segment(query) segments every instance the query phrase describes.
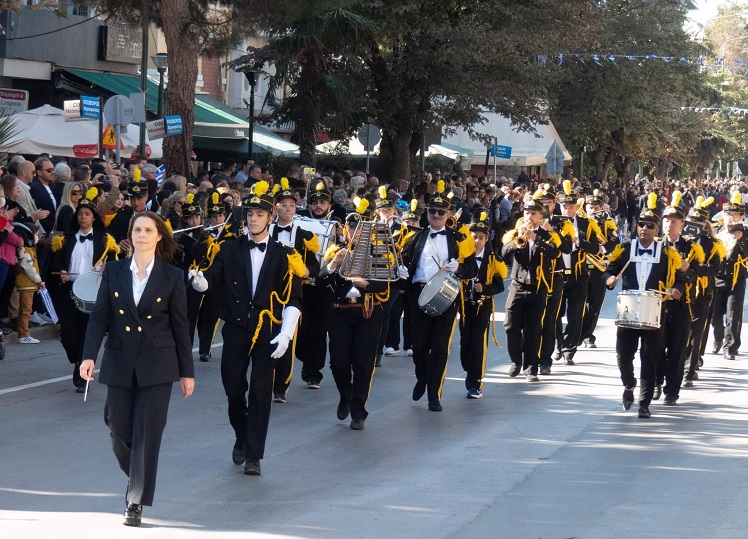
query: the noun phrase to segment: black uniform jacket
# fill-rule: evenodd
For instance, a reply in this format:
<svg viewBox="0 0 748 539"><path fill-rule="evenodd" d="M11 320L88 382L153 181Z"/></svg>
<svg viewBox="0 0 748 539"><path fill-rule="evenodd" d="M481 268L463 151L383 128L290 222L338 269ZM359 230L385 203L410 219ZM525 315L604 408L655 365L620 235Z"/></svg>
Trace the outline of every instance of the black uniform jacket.
<svg viewBox="0 0 748 539"><path fill-rule="evenodd" d="M70 266L72 254L75 247L79 241L76 236L78 230L65 234L62 247L59 251L55 252L52 258L52 271L70 271ZM101 229L93 228L93 257L92 264L96 264L102 257L107 247L107 234ZM107 261L111 261L116 260L116 253L113 251L107 254ZM93 266L88 271L94 271Z"/></svg>
<svg viewBox="0 0 748 539"><path fill-rule="evenodd" d="M408 269L409 273L408 283L412 283L413 276L415 275L418 264L426 242L432 229L427 226L417 233L404 248L402 254L404 262ZM477 274L477 265L475 259L475 252L465 258L454 273L461 279L473 279ZM448 250L448 260L454 259L458 259L459 255L458 239L462 240L465 238L463 234L446 226Z"/></svg>
<svg viewBox="0 0 748 539"><path fill-rule="evenodd" d="M505 244L502 249L502 257L506 258L510 253L514 253L515 260L511 270L512 279L537 288L538 292L547 291L552 279L551 273L553 268L553 261L559 257L561 252L558 246L552 242L550 233L541 227L535 231L536 235L532 255L527 245L521 248L518 247L516 241L511 241ZM543 280L539 283L537 269L541 265L540 277ZM530 282L526 282L522 277L523 273Z"/></svg>
<svg viewBox="0 0 748 539"><path fill-rule="evenodd" d="M309 272L309 279L315 279L320 271L320 265L315 252L309 250L304 242L312 240L314 233L299 227L295 224L296 232L294 247L297 252L301 254L305 264ZM269 233L274 240L278 241L279 232L277 223L273 223L269 229Z"/></svg>
<svg viewBox="0 0 748 539"><path fill-rule="evenodd" d="M134 303L132 285L131 258L108 263L104 270L95 305L90 315L84 348L83 358L96 359L105 334L108 333L99 379L101 383L114 386L131 387L135 374L139 386L147 386L178 381L180 377L194 378L194 367L190 343L185 290L182 271L156 258L144 292L136 308Z"/></svg>
<svg viewBox="0 0 748 539"><path fill-rule="evenodd" d="M489 243L487 242L484 248L483 255L475 281L483 286L480 294L473 289L473 282L470 280L462 280L463 291L466 300L475 302L484 298L489 300L491 296L504 292L504 283L502 277L497 273L493 275L491 284L486 284L488 268L495 260L503 262L500 257L497 257L493 252Z"/></svg>
<svg viewBox="0 0 748 539"><path fill-rule="evenodd" d="M286 301L286 293L289 277L291 286L287 304L301 309L302 299L301 278L289 272L289 261L288 256L292 251L269 237L254 298L251 293L252 267L247 236L241 236L237 240L223 243L212 265L204 274L209 284L209 291L217 292L222 300L218 306L220 318L227 322L255 331L260 320L261 312L270 308L272 295L272 313L276 320L281 320L284 305L278 299ZM258 336L258 342L268 343L280 329L277 324L271 324L269 316L265 315L261 318L263 326Z"/></svg>
<svg viewBox="0 0 748 539"><path fill-rule="evenodd" d="M343 303L348 293L353 285L350 281L344 278L336 271L332 273L328 271L327 264L325 264L320 271L317 281L317 286L328 286L332 289L334 294L333 303ZM356 287L362 297L367 293L385 294L389 283L384 281L368 281L368 286L365 288Z"/></svg>
<svg viewBox="0 0 748 539"><path fill-rule="evenodd" d="M660 284L667 285L666 281L670 262L670 258L663 252L660 257L659 263L653 264L648 278L646 283L645 290L660 290ZM630 258L631 243L626 243L622 245L623 250L622 254L609 264L606 271L603 275L603 279L607 281L609 277L618 275ZM622 290L638 290L639 287L636 263L632 262L626 269L621 278L622 286ZM685 289L684 275L682 271L676 270L673 287L679 290L683 296ZM658 250L663 248L662 242L657 242Z"/></svg>

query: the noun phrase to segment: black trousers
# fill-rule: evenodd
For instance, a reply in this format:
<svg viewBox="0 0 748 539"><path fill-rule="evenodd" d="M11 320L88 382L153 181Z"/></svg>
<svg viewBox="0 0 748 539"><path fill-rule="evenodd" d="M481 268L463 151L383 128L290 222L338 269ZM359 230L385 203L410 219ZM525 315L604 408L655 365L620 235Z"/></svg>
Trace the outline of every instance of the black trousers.
<svg viewBox="0 0 748 539"><path fill-rule="evenodd" d="M385 347L399 348L401 338L400 325L402 316L402 334L403 350L408 350L412 349L411 332L412 308L408 294L403 291L401 291L394 305L390 315L389 329L385 341Z"/></svg>
<svg viewBox="0 0 748 539"><path fill-rule="evenodd" d="M578 279L565 282L563 295L557 319L556 349L567 359L573 358L581 341L582 325L585 312L585 306L588 293L588 279L586 273ZM567 318L566 330L562 331L562 318L565 314Z"/></svg>
<svg viewBox="0 0 748 539"><path fill-rule="evenodd" d="M676 399L678 398L683 376L686 352L690 338L690 313L688 307L680 302L666 301L663 307L664 314L663 323L663 341L656 368L656 385L665 385L664 390L665 394Z"/></svg>
<svg viewBox="0 0 748 539"><path fill-rule="evenodd" d="M252 347L253 332L232 323L226 322L222 330L224 344L221 363L221 375L224 389L228 399L228 410L229 420L238 441L245 441L245 458L263 458L269 422L272 397L274 369L276 361L270 355L275 349L276 345L265 342L258 342ZM247 376L251 360L252 367L248 382Z"/></svg>
<svg viewBox="0 0 748 539"><path fill-rule="evenodd" d="M71 296L72 286L71 282L61 284L57 298L57 302L58 316L60 320L60 339L67 356L68 360L71 364L79 364L83 359L83 348L89 317L89 315L77 309ZM76 368L73 374L73 380L76 387L86 384L80 376L78 369Z"/></svg>
<svg viewBox="0 0 748 539"><path fill-rule="evenodd" d="M465 386L467 390L473 389L482 390L483 386L482 379L484 379L487 354L489 325L492 312L492 302L488 300L480 305L465 302L465 316L461 319L460 328L460 357L462 366L466 373Z"/></svg>
<svg viewBox="0 0 748 539"><path fill-rule="evenodd" d="M507 350L511 361L518 366L527 374L537 374L540 357L541 338L544 313L548 294L544 292L536 292L536 285L524 285L512 280L507 297L504 326L507 340Z"/></svg>
<svg viewBox="0 0 748 539"><path fill-rule="evenodd" d="M624 387L631 388L636 387L637 381L634 372L634 357L641 340L640 357L640 386L639 405L648 407L651 402L654 390L656 364L662 341L662 329L656 330L643 330L618 327L617 331L616 346L617 362Z"/></svg>
<svg viewBox="0 0 748 539"><path fill-rule="evenodd" d="M732 291L725 287L716 287L712 320L715 343L721 343L725 352L734 355L738 353L741 342L740 334L742 326L743 305L747 280L739 278Z"/></svg>
<svg viewBox="0 0 748 539"><path fill-rule="evenodd" d="M701 296L694 301L691 305L692 316L691 323L691 338L686 353L687 376L693 377L695 371L699 369L699 360L703 354L703 348L708 336L707 330L709 324L711 305L714 296Z"/></svg>
<svg viewBox="0 0 748 539"><path fill-rule="evenodd" d="M399 296L400 289L393 289L391 286L390 290L390 294L386 302L381 304L383 314L382 319L382 327L380 333L376 350L377 350L377 354L382 355L390 326L390 319L392 310Z"/></svg>
<svg viewBox="0 0 748 539"><path fill-rule="evenodd" d="M413 285L407 291L412 309L412 329L413 359L417 381L427 385L427 393L429 402L439 401L441 397L443 382L446 372L448 356L458 308L456 300L443 314L434 317L427 314L418 307L418 298L422 290L420 286Z"/></svg>
<svg viewBox="0 0 748 539"><path fill-rule="evenodd" d="M113 451L121 469L129 479L128 486L127 503L152 506L155 489L158 463L162 436L165 428L172 387L172 383L141 387L134 378L132 387L108 386L105 408L105 423L109 427Z"/></svg>
<svg viewBox="0 0 748 539"><path fill-rule="evenodd" d="M540 360L540 365L545 366L552 366L552 355L556 345L556 339L561 335L556 333L564 286L564 277L562 273L554 273L553 278L553 288L548 294L542 325Z"/></svg>
<svg viewBox="0 0 748 539"><path fill-rule="evenodd" d="M297 337L296 356L303 362L302 373L302 379L306 382L311 380L321 381L323 377L322 371L324 367L327 354L327 336L329 315L332 308L333 293L326 287L303 285L303 300L301 320L298 331Z"/></svg>
<svg viewBox="0 0 748 539"><path fill-rule="evenodd" d="M585 313L583 317L581 335L579 341L581 342L587 340L594 343L595 341L594 331L596 327L605 298L606 288L602 272L595 268L589 269L588 291L585 308Z"/></svg>
<svg viewBox="0 0 748 539"><path fill-rule="evenodd" d="M218 302L220 301L216 294L209 291L204 297L202 304L200 308L197 323L197 329L199 341L199 354L210 354L219 322Z"/></svg>
<svg viewBox="0 0 748 539"><path fill-rule="evenodd" d="M199 316L200 310L205 294L194 290L191 285L187 285L186 291L187 303L187 313L189 324L189 328L190 342L191 346L194 346L195 333Z"/></svg>
<svg viewBox="0 0 748 539"><path fill-rule="evenodd" d="M384 318L383 305L378 305L373 307L370 318L364 318L362 307L334 308L331 313L329 334L330 340L330 367L340 395L340 400L349 404L352 419L366 419L369 413L365 410L375 368L375 362Z"/></svg>

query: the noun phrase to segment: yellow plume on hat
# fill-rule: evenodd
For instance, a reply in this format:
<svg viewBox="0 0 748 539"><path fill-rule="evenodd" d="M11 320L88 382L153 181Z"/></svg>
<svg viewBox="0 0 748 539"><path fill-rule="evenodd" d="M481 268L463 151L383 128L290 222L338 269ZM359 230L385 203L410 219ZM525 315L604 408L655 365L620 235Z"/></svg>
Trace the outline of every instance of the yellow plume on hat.
<svg viewBox="0 0 748 539"><path fill-rule="evenodd" d="M487 218L487 213L484 211L483 210L480 214L480 221L485 221Z"/></svg>
<svg viewBox="0 0 748 539"><path fill-rule="evenodd" d="M258 182L254 185L254 194L258 196L264 195L268 191L269 187L269 183L268 182L263 180Z"/></svg>
<svg viewBox="0 0 748 539"><path fill-rule="evenodd" d="M89 200L92 201L99 195L99 191L96 187L92 187L87 190L85 197Z"/></svg>
<svg viewBox="0 0 748 539"><path fill-rule="evenodd" d="M542 189L540 188L536 190L537 191L533 194L532 198L535 200L545 194L545 191Z"/></svg>
<svg viewBox="0 0 748 539"><path fill-rule="evenodd" d="M139 168L135 168L133 171L133 179L135 182L139 182L141 178L141 171Z"/></svg>
<svg viewBox="0 0 748 539"><path fill-rule="evenodd" d="M585 204L585 199L583 198L578 198L576 202L576 204L581 206Z"/></svg>
<svg viewBox="0 0 748 539"><path fill-rule="evenodd" d="M440 194L444 191L445 187L445 183L444 180L439 180L438 179L436 192L439 194Z"/></svg>
<svg viewBox="0 0 748 539"><path fill-rule="evenodd" d="M563 188L566 195L571 195L572 191L572 182L568 179L563 181Z"/></svg>
<svg viewBox="0 0 748 539"><path fill-rule="evenodd" d="M600 192L599 189L595 189L593 192L593 196L598 197L600 196Z"/></svg>
<svg viewBox="0 0 748 539"><path fill-rule="evenodd" d="M417 209L418 204L418 200L416 199L412 199L410 204L411 212L415 212Z"/></svg>
<svg viewBox="0 0 748 539"><path fill-rule="evenodd" d="M324 182L320 181L319 181L315 187L315 190L318 191L322 191L324 188Z"/></svg>
<svg viewBox="0 0 748 539"><path fill-rule="evenodd" d="M213 205L219 204L219 194L218 192L214 192L211 197L211 201Z"/></svg>
<svg viewBox="0 0 748 539"><path fill-rule="evenodd" d="M367 200L369 199L356 197L355 199L354 197L354 203L356 206L356 212L362 215L367 210L369 206L369 201Z"/></svg>
<svg viewBox="0 0 748 539"><path fill-rule="evenodd" d="M194 195L195 194L191 193L187 195L186 199L188 204L191 205L193 204L194 199Z"/></svg>
<svg viewBox="0 0 748 539"><path fill-rule="evenodd" d="M275 184L273 187L272 192L273 195L276 195L280 189L280 185L279 184Z"/></svg>
<svg viewBox="0 0 748 539"><path fill-rule="evenodd" d="M282 177L280 180L280 187L284 190L288 190L289 188L289 181L287 177Z"/></svg>
<svg viewBox="0 0 748 539"><path fill-rule="evenodd" d="M735 190L731 196L731 204L738 205L742 204L742 196L740 192L741 191Z"/></svg>
<svg viewBox="0 0 748 539"><path fill-rule="evenodd" d="M450 202L453 197L454 197L454 193L453 192L449 192L446 196L446 198L450 200Z"/></svg>
<svg viewBox="0 0 748 539"><path fill-rule="evenodd" d="M648 195L647 203L647 207L651 210L655 210L657 206L657 195L653 192Z"/></svg>
<svg viewBox="0 0 748 539"><path fill-rule="evenodd" d="M710 205L714 202L714 198L711 196L704 200L702 205L701 208L704 208Z"/></svg>
<svg viewBox="0 0 748 539"><path fill-rule="evenodd" d="M386 199L387 197L387 190L385 186L381 186L378 188L378 192L380 199Z"/></svg>
<svg viewBox="0 0 748 539"><path fill-rule="evenodd" d="M680 204L682 197L682 193L678 190L677 190L672 193L672 199L671 206L675 208L677 208Z"/></svg>
<svg viewBox="0 0 748 539"><path fill-rule="evenodd" d="M698 210L702 209L705 200L703 196L699 195L696 199L694 204L694 208Z"/></svg>

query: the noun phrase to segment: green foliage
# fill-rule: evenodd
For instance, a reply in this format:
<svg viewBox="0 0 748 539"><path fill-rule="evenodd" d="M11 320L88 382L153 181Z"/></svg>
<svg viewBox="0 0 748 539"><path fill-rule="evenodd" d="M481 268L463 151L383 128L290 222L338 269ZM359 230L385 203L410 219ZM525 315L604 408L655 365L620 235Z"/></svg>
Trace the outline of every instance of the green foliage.
<svg viewBox="0 0 748 539"><path fill-rule="evenodd" d="M0 151L4 145L18 133L17 127L18 121L13 115L6 116L0 117Z"/></svg>

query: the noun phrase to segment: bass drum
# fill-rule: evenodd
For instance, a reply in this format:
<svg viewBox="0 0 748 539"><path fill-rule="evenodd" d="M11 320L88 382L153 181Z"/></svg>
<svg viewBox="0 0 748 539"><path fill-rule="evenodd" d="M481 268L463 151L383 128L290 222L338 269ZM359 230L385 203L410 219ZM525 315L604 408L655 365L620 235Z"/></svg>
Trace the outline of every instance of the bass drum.
<svg viewBox="0 0 748 539"><path fill-rule="evenodd" d="M424 287L421 292L418 299L418 307L430 316L438 316L444 313L456 299L460 290L460 280L451 273L443 271L434 276Z"/></svg>
<svg viewBox="0 0 748 539"><path fill-rule="evenodd" d="M326 250L331 241L334 243L336 232L337 221L327 220L322 220L314 219L309 217L296 215L292 219L293 233L291 240L295 245L295 233L297 227L313 233L317 236L319 244L319 249L316 254L317 259L322 267L323 261L323 257Z"/></svg>
<svg viewBox="0 0 748 539"><path fill-rule="evenodd" d="M96 301L101 280L101 276L99 271L92 271L80 275L73 283L71 296L76 307L83 313L90 314Z"/></svg>
<svg viewBox="0 0 748 539"><path fill-rule="evenodd" d="M655 330L660 328L661 323L660 319L662 296L653 292L633 290L625 290L619 292L617 296L616 313L616 317L615 324L621 327L648 330Z"/></svg>

